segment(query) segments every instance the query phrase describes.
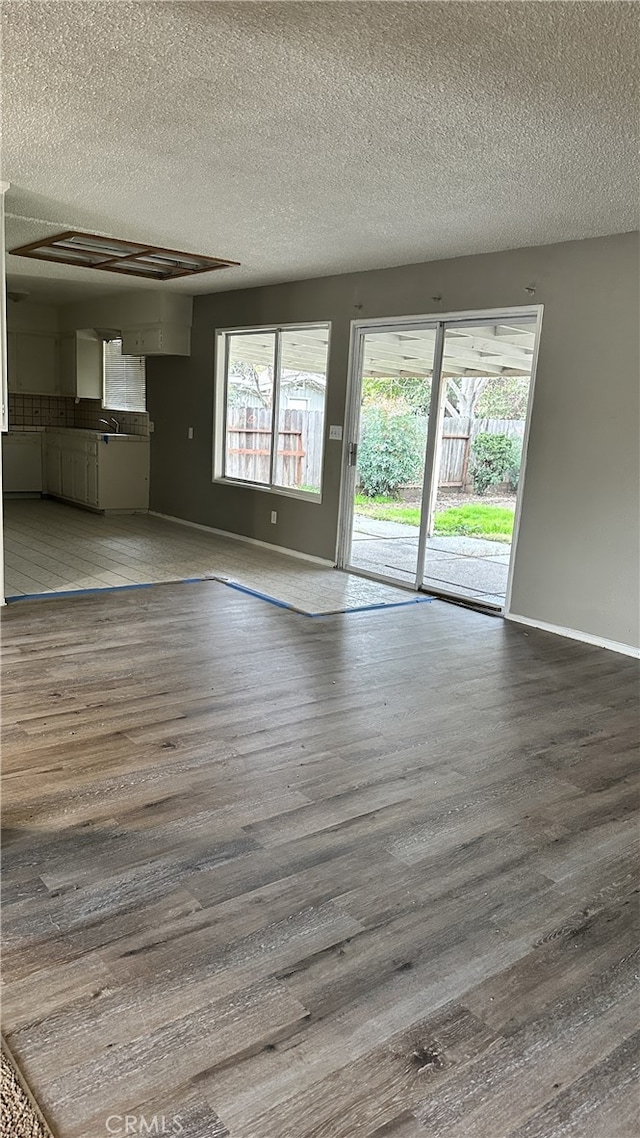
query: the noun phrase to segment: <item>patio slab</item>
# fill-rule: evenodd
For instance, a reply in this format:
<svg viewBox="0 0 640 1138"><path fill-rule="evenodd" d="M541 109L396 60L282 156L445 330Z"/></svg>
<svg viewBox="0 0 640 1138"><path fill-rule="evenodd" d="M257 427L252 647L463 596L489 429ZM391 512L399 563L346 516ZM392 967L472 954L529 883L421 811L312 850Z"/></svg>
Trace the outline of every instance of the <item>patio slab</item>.
<svg viewBox="0 0 640 1138"><path fill-rule="evenodd" d="M437 536L427 539L427 553L424 585L499 605L505 600L511 544L464 536ZM354 567L395 577L400 581L409 582L415 575L419 537L415 526L355 516L351 562Z"/></svg>
<svg viewBox="0 0 640 1138"><path fill-rule="evenodd" d="M361 537L385 537L392 540L398 537L407 536L411 537L416 535L418 527L410 524L380 520L356 514L353 521L353 535L354 539Z"/></svg>

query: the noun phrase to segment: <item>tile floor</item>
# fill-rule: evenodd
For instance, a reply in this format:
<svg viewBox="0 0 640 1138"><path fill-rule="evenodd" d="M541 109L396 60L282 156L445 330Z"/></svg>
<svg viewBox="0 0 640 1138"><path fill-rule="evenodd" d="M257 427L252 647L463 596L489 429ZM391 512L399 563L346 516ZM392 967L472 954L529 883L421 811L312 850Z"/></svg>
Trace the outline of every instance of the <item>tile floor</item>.
<svg viewBox="0 0 640 1138"><path fill-rule="evenodd" d="M213 576L228 579L269 596L306 613L324 613L414 601L413 593L251 545L144 514L102 516L48 499L5 500L5 590L8 597L164 582L194 577Z"/></svg>

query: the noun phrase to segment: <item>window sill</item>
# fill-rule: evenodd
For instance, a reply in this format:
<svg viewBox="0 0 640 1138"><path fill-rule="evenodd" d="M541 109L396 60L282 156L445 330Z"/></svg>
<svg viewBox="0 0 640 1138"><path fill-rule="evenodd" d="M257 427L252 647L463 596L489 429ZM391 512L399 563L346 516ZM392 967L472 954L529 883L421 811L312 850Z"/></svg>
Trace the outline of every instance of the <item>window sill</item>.
<svg viewBox="0 0 640 1138"><path fill-rule="evenodd" d="M317 505L321 504L322 500L322 496L321 492L311 492L272 486L236 479L221 476L213 478L213 483L217 485L223 485L263 492L274 495L298 499Z"/></svg>

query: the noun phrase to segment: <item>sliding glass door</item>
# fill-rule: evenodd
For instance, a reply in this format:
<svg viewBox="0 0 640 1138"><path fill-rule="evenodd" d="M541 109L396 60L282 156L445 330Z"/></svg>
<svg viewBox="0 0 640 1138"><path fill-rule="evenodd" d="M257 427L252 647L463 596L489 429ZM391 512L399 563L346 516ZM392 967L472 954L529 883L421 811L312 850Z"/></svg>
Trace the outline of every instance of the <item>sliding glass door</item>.
<svg viewBox="0 0 640 1138"><path fill-rule="evenodd" d="M420 524L422 509L428 419L437 325L412 329L397 329L363 333L359 342L359 396L354 427L355 441L350 454L354 478L351 501L350 538L350 566L356 569L414 586L418 569Z"/></svg>
<svg viewBox="0 0 640 1138"><path fill-rule="evenodd" d="M339 565L363 574L491 608L503 609L508 588L512 549L540 315L536 308L427 320L356 323L354 333Z"/></svg>
<svg viewBox="0 0 640 1138"><path fill-rule="evenodd" d="M536 317L496 319L474 324L450 322L445 323L436 452L426 524L425 556L420 584L426 590L446 593L482 604L502 608L506 594L536 336Z"/></svg>

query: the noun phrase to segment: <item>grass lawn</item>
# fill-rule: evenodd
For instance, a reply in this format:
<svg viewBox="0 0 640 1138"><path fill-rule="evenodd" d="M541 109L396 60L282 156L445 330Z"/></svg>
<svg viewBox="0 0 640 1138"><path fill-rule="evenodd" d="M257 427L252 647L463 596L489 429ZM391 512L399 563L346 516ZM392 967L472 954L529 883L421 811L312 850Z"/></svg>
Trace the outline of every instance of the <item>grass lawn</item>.
<svg viewBox="0 0 640 1138"><path fill-rule="evenodd" d="M464 505L466 506L451 507L435 515L435 530L436 534L454 535L480 536L491 539L511 539L514 521L514 510L505 507L477 504Z"/></svg>
<svg viewBox="0 0 640 1138"><path fill-rule="evenodd" d="M450 507L435 515L435 533L450 536L475 536L498 540L509 540L512 534L514 517L514 511L508 508L474 503L462 506ZM369 498L363 495L356 495L355 501L356 513L379 520L390 521L419 526L420 520L420 511L418 507L406 505L395 499L384 497Z"/></svg>

